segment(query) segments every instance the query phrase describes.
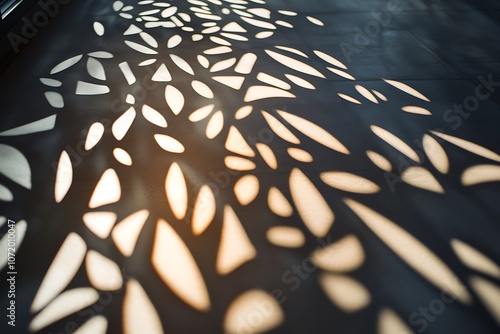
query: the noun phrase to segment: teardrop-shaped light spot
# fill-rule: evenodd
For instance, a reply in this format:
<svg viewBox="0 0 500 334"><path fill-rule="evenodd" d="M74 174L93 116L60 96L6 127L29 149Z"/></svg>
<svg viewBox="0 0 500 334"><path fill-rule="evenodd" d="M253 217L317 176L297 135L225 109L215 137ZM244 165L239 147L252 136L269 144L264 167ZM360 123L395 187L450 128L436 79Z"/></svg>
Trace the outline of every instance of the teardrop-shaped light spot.
<svg viewBox="0 0 500 334"><path fill-rule="evenodd" d="M74 334L105 334L107 330L108 324L107 320L104 316L98 315L99 316L94 316L91 318L81 326L77 328L74 332Z"/></svg>
<svg viewBox="0 0 500 334"><path fill-rule="evenodd" d="M261 72L260 71L257 75L257 79L262 82L265 83L272 85L281 89L289 90L291 87L288 83L275 77L265 73Z"/></svg>
<svg viewBox="0 0 500 334"><path fill-rule="evenodd" d="M399 138L390 132L384 129L374 125L370 126L370 127L373 132L380 138L400 152L416 162L420 163L420 159L417 153L409 146L403 141Z"/></svg>
<svg viewBox="0 0 500 334"><path fill-rule="evenodd" d="M228 41L222 38L215 36L211 36L210 39L213 42L217 44L226 46L230 46L232 45L231 42Z"/></svg>
<svg viewBox="0 0 500 334"><path fill-rule="evenodd" d="M462 241L455 239L451 239L451 245L453 249L462 262L467 266L477 271L498 279L500 279L500 266L494 262L494 261L478 250L467 244Z"/></svg>
<svg viewBox="0 0 500 334"><path fill-rule="evenodd" d="M4 131L0 132L0 136L15 136L36 133L51 130L54 128L57 116L54 114L35 121Z"/></svg>
<svg viewBox="0 0 500 334"><path fill-rule="evenodd" d="M293 144L300 144L300 140L287 128L277 119L266 111L263 110L261 111L265 119L273 132L277 135L284 140L289 142Z"/></svg>
<svg viewBox="0 0 500 334"><path fill-rule="evenodd" d="M262 31L264 32L260 32L255 35L256 38L259 39L263 39L271 37L274 33L275 32L269 31Z"/></svg>
<svg viewBox="0 0 500 334"><path fill-rule="evenodd" d="M212 116L209 122L208 123L206 130L206 134L207 138L212 139L216 137L222 130L224 125L224 117L222 111L221 112L220 110L215 113Z"/></svg>
<svg viewBox="0 0 500 334"><path fill-rule="evenodd" d="M243 137L240 132L235 126L231 126L228 135L227 139L225 143L225 147L228 151L239 154L249 157L254 157L255 155L254 151L251 148L247 142Z"/></svg>
<svg viewBox="0 0 500 334"><path fill-rule="evenodd" d="M192 254L187 246L171 226L165 221L160 219L157 224L156 232L152 255L152 262L155 269L164 282L179 298L192 307L200 311L208 311L210 308L210 300L204 280Z"/></svg>
<svg viewBox="0 0 500 334"><path fill-rule="evenodd" d="M320 26L324 26L324 23L320 20L316 18L310 16L306 16L307 19L314 24Z"/></svg>
<svg viewBox="0 0 500 334"><path fill-rule="evenodd" d="M444 174L447 174L449 170L449 161L446 153L442 147L434 138L427 134L425 134L423 138L423 147L425 152L433 166L440 172Z"/></svg>
<svg viewBox="0 0 500 334"><path fill-rule="evenodd" d="M127 40L123 41L131 48L138 52L149 55L154 55L159 53L157 51L138 43Z"/></svg>
<svg viewBox="0 0 500 334"><path fill-rule="evenodd" d="M63 150L60 157L58 164L55 182L55 189L54 193L56 202L59 203L63 200L70 188L72 184L73 178L73 168L71 160L67 152Z"/></svg>
<svg viewBox="0 0 500 334"><path fill-rule="evenodd" d="M3 201L9 202L13 200L13 195L11 191L7 188L4 185L0 184L0 200ZM4 266L0 266L0 270L2 267Z"/></svg>
<svg viewBox="0 0 500 334"><path fill-rule="evenodd" d="M131 166L132 164L132 159L128 152L121 148L115 148L113 151L113 155L117 161L126 166Z"/></svg>
<svg viewBox="0 0 500 334"><path fill-rule="evenodd" d="M301 230L297 228L293 227L285 226L274 226L269 229L266 233L266 238L270 243L280 247L293 248L299 248L303 246L305 242L305 237Z"/></svg>
<svg viewBox="0 0 500 334"><path fill-rule="evenodd" d="M313 161L313 158L311 154L306 151L302 149L292 147L287 149L288 154L294 159L301 162L308 163Z"/></svg>
<svg viewBox="0 0 500 334"><path fill-rule="evenodd" d="M484 147L466 140L449 135L435 131L430 131L435 135L459 147L472 153L476 154L485 158L493 160L500 163L500 155Z"/></svg>
<svg viewBox="0 0 500 334"><path fill-rule="evenodd" d="M148 105L144 104L142 108L142 114L146 120L147 120L151 123L160 127L165 128L167 127L167 122L165 118L159 112Z"/></svg>
<svg viewBox="0 0 500 334"><path fill-rule="evenodd" d="M122 9L124 5L122 1L115 1L112 6L114 11L118 11Z"/></svg>
<svg viewBox="0 0 500 334"><path fill-rule="evenodd" d="M312 122L300 117L284 111L278 110L278 113L289 123L305 135L316 141L321 144L331 149L344 154L350 154L349 150L339 141L333 136L325 130Z"/></svg>
<svg viewBox="0 0 500 334"><path fill-rule="evenodd" d="M255 163L250 160L244 158L232 156L229 156L225 157L224 162L227 168L237 171L247 171L255 169L256 167Z"/></svg>
<svg viewBox="0 0 500 334"><path fill-rule="evenodd" d="M54 258L40 286L29 311L36 313L46 306L53 299L62 292L74 277L83 262L87 248L85 242L78 234L71 232L66 238Z"/></svg>
<svg viewBox="0 0 500 334"><path fill-rule="evenodd" d="M97 236L102 239L106 239L109 235L116 221L117 217L116 213L112 212L88 212L83 215L82 219L86 226L92 232Z"/></svg>
<svg viewBox="0 0 500 334"><path fill-rule="evenodd" d="M92 288L76 288L64 292L60 295L31 321L29 328L30 332L36 332L57 321L88 306L93 304L98 301L99 295L97 291Z"/></svg>
<svg viewBox="0 0 500 334"><path fill-rule="evenodd" d="M0 155L2 158L0 161L0 173L11 180L27 189L31 189L32 184L31 181L31 170L28 161L24 155L18 150L11 146L3 144L0 144Z"/></svg>
<svg viewBox="0 0 500 334"><path fill-rule="evenodd" d="M235 68L235 72L242 74L250 74L257 59L256 55L252 53L247 53L243 55Z"/></svg>
<svg viewBox="0 0 500 334"><path fill-rule="evenodd" d="M244 102L251 102L263 99L272 98L281 98L279 97L288 98L295 98L295 95L287 91L273 87L269 86L250 86L247 91L244 98Z"/></svg>
<svg viewBox="0 0 500 334"><path fill-rule="evenodd" d="M203 35L199 34L193 34L192 36L192 40L195 42L202 40L204 37Z"/></svg>
<svg viewBox="0 0 500 334"><path fill-rule="evenodd" d="M94 250L89 250L86 257L86 268L89 280L92 286L98 290L109 291L119 290L123 283L123 279L118 265L110 259L106 257Z"/></svg>
<svg viewBox="0 0 500 334"><path fill-rule="evenodd" d="M162 63L154 74L151 78L152 81L159 82L168 82L172 80L172 77L169 70L168 69L165 64Z"/></svg>
<svg viewBox="0 0 500 334"><path fill-rule="evenodd" d="M151 59L148 59L143 61L138 64L138 66L147 66L152 64L156 62L158 60L155 58Z"/></svg>
<svg viewBox="0 0 500 334"><path fill-rule="evenodd" d="M168 84L165 90L165 98L168 105L175 115L178 115L181 111L184 106L184 102L185 102L183 94L175 87Z"/></svg>
<svg viewBox="0 0 500 334"><path fill-rule="evenodd" d="M366 153L368 157L376 166L385 171L390 172L392 169L392 164L384 157L378 153L368 150Z"/></svg>
<svg viewBox="0 0 500 334"><path fill-rule="evenodd" d="M383 308L380 312L378 316L377 331L378 334L402 334L406 333L408 334L413 332L408 326L405 321L398 316L395 312L387 308Z"/></svg>
<svg viewBox="0 0 500 334"><path fill-rule="evenodd" d="M94 78L98 79L99 80L106 80L106 77L104 68L101 62L93 58L89 57L87 61L87 70L89 74L90 75Z"/></svg>
<svg viewBox="0 0 500 334"><path fill-rule="evenodd" d="M121 195L121 189L119 180L118 176L114 170L110 168L105 171L101 177L93 193L89 202L89 208L96 208L107 204L116 203L120 199Z"/></svg>
<svg viewBox="0 0 500 334"><path fill-rule="evenodd" d="M210 72L213 72L211 73L222 71L232 66L236 63L236 58L233 57L216 63L210 68Z"/></svg>
<svg viewBox="0 0 500 334"><path fill-rule="evenodd" d="M402 110L408 113L410 113L422 115L432 115L430 111L424 108L416 106L406 106L402 107Z"/></svg>
<svg viewBox="0 0 500 334"><path fill-rule="evenodd" d="M278 302L268 293L262 290L255 289L246 292L237 297L229 306L224 319L224 332L230 334L255 334L264 333L274 329L284 322L284 314Z"/></svg>
<svg viewBox="0 0 500 334"><path fill-rule="evenodd" d="M235 114L235 119L237 120L241 120L249 116L253 110L253 107L249 105L248 106L244 106L238 109L236 113Z"/></svg>
<svg viewBox="0 0 500 334"><path fill-rule="evenodd" d="M270 19L271 17L271 11L267 9L263 8L252 8L247 10L249 11L247 12L254 14L263 18Z"/></svg>
<svg viewBox="0 0 500 334"><path fill-rule="evenodd" d="M103 124L99 122L94 122L90 127L87 134L84 147L87 152L97 145L102 138L103 135L105 131Z"/></svg>
<svg viewBox="0 0 500 334"><path fill-rule="evenodd" d="M44 94L47 100L52 107L57 108L59 109L64 107L64 101L62 95L56 92L48 91L49 92L45 92Z"/></svg>
<svg viewBox="0 0 500 334"><path fill-rule="evenodd" d="M233 210L229 205L226 205L224 209L224 214L221 238L217 256L216 265L217 272L221 275L227 275L248 261L252 260L256 255L257 253L255 248L249 239L240 221Z"/></svg>
<svg viewBox="0 0 500 334"><path fill-rule="evenodd" d="M496 321L499 326L500 324L500 289L498 285L482 277L476 276L472 276L469 281L471 286L475 291L483 303L486 308L490 313Z"/></svg>
<svg viewBox="0 0 500 334"><path fill-rule="evenodd" d="M297 16L297 13L292 11L284 10L278 10L279 13L283 15L290 16Z"/></svg>
<svg viewBox="0 0 500 334"><path fill-rule="evenodd" d="M347 313L351 313L359 311L369 305L371 301L371 296L369 291L360 283L354 279L346 276L329 273L324 273L319 276L319 281L326 294L334 305L335 305L343 311Z"/></svg>
<svg viewBox="0 0 500 334"><path fill-rule="evenodd" d="M353 76L346 72L335 68L329 67L327 67L328 70L337 75L346 79L351 80L357 80ZM338 94L339 96L341 95L345 96L343 98L347 96L344 94ZM352 100L351 102L353 102Z"/></svg>
<svg viewBox="0 0 500 334"><path fill-rule="evenodd" d="M178 13L178 16L182 18L182 20L184 20L186 22L191 22L191 16L190 18L189 14L185 13Z"/></svg>
<svg viewBox="0 0 500 334"><path fill-rule="evenodd" d="M441 259L417 239L399 226L385 217L369 208L351 199L345 199L344 201L379 238L403 260L411 267L436 286L441 289L455 296L464 304L470 304L472 300L471 296L465 288L461 281Z"/></svg>
<svg viewBox="0 0 500 334"><path fill-rule="evenodd" d="M417 166L413 166L406 169L401 176L401 179L406 183L413 186L423 189L443 194L444 193L444 189L431 173L426 169L422 167Z"/></svg>
<svg viewBox="0 0 500 334"><path fill-rule="evenodd" d="M349 102L356 104L363 104L360 101L348 95L341 93L336 94L341 98Z"/></svg>
<svg viewBox="0 0 500 334"><path fill-rule="evenodd" d="M427 102L431 101L425 96L424 95L408 85L394 80L389 80L383 79L384 81L398 89L408 94L418 98Z"/></svg>
<svg viewBox="0 0 500 334"><path fill-rule="evenodd" d="M213 111L214 105L215 104L209 104L211 105L207 105L196 110L189 116L189 120L192 122L198 122L204 119Z"/></svg>
<svg viewBox="0 0 500 334"><path fill-rule="evenodd" d="M273 30L276 29L276 26L275 26L271 23L264 21L251 18L242 16L240 16L241 19L250 24L260 28Z"/></svg>
<svg viewBox="0 0 500 334"><path fill-rule="evenodd" d="M248 38L244 36L237 34L229 33L225 32L221 32L220 35L229 39L235 40L238 41L248 41Z"/></svg>
<svg viewBox="0 0 500 334"><path fill-rule="evenodd" d="M500 181L500 166L494 165L490 165L484 164L486 165L478 165L467 168L463 173L461 177L461 181L464 186L470 186L479 184L483 183L494 182Z"/></svg>
<svg viewBox="0 0 500 334"><path fill-rule="evenodd" d="M377 99L369 90L364 87L360 85L355 85L355 89L364 97L370 101L376 104L378 104L379 103Z"/></svg>
<svg viewBox="0 0 500 334"><path fill-rule="evenodd" d="M252 175L245 175L236 182L234 186L234 191L236 198L241 205L245 206L253 202L258 195L259 191L259 180L256 176Z"/></svg>
<svg viewBox="0 0 500 334"><path fill-rule="evenodd" d="M193 80L191 83L192 88L200 95L206 98L211 99L215 96L214 95L212 91L206 84L202 82L197 80Z"/></svg>
<svg viewBox="0 0 500 334"><path fill-rule="evenodd" d="M200 190L198 195L195 201L192 218L192 230L194 235L200 235L207 229L210 224L214 219L216 212L216 203L214 194L210 187L206 185L203 185Z"/></svg>
<svg viewBox="0 0 500 334"><path fill-rule="evenodd" d="M389 101L388 100L386 96L380 92L376 90L372 90L372 91L374 94L375 95L381 100L385 102Z"/></svg>
<svg viewBox="0 0 500 334"><path fill-rule="evenodd" d="M275 187L270 187L267 199L268 205L271 211L275 214L282 217L290 217L293 213L293 208L289 202L279 189Z"/></svg>
<svg viewBox="0 0 500 334"><path fill-rule="evenodd" d="M143 40L145 42L150 46L154 48L158 48L158 43L154 37L149 34L145 32L140 32L140 36Z"/></svg>
<svg viewBox="0 0 500 334"><path fill-rule="evenodd" d="M99 85L81 81L77 81L76 91L76 95L100 95L109 93L110 91L109 87L105 85Z"/></svg>
<svg viewBox="0 0 500 334"><path fill-rule="evenodd" d="M62 62L55 66L50 72L51 75L54 74L58 73L74 65L79 61L81 60L82 56L83 55L77 55Z"/></svg>
<svg viewBox="0 0 500 334"><path fill-rule="evenodd" d="M169 17L173 15L177 12L178 8L176 6L172 6L162 11L161 14L162 17L165 18Z"/></svg>
<svg viewBox="0 0 500 334"><path fill-rule="evenodd" d="M312 258L315 265L323 270L335 272L345 273L353 271L359 268L365 261L365 254L360 241L355 235L347 235L340 240L317 250L313 253Z"/></svg>
<svg viewBox="0 0 500 334"><path fill-rule="evenodd" d="M300 169L295 168L291 171L290 180L290 191L297 210L303 222L313 235L320 238L325 237L329 231L334 221L334 214L326 201L314 184L309 179Z"/></svg>
<svg viewBox="0 0 500 334"><path fill-rule="evenodd" d="M119 17L120 16L126 19L131 19L134 17L131 14L127 13L119 13ZM142 18L137 18L140 20L142 20ZM126 7L130 7L132 6L128 6Z"/></svg>
<svg viewBox="0 0 500 334"><path fill-rule="evenodd" d="M367 194L372 194L376 193L380 191L380 187L371 181L367 179L357 175L345 172L331 171L333 172L324 172L320 174L322 181L328 185L334 188L354 193Z"/></svg>
<svg viewBox="0 0 500 334"><path fill-rule="evenodd" d="M276 46L276 48L293 53L294 53L305 58L309 58L308 55L301 51L295 48L288 47L282 46Z"/></svg>
<svg viewBox="0 0 500 334"><path fill-rule="evenodd" d="M194 75L194 72L192 68L187 61L186 61L182 58L176 55L172 54L170 54L170 56L173 62L181 69L185 72L189 74Z"/></svg>
<svg viewBox="0 0 500 334"><path fill-rule="evenodd" d="M313 90L315 89L315 86L313 85L308 81L304 79L294 75L289 74L285 74L286 77L295 84L303 88Z"/></svg>
<svg viewBox="0 0 500 334"><path fill-rule="evenodd" d="M303 62L299 61L295 59L281 54L270 50L265 50L266 53L271 57L283 65L290 68L303 73L322 78L326 77L321 73L309 65Z"/></svg>
<svg viewBox="0 0 500 334"><path fill-rule="evenodd" d="M347 67L341 62L337 59L325 53L318 50L314 50L313 52L319 57L325 61L333 65L343 69L347 70Z"/></svg>
<svg viewBox="0 0 500 334"><path fill-rule="evenodd" d="M133 252L141 231L146 221L149 216L149 210L140 210L128 216L118 223L114 228L112 232L112 238L118 250L126 257L130 256Z"/></svg>
<svg viewBox="0 0 500 334"><path fill-rule="evenodd" d="M136 116L136 112L134 108L132 107L131 107L121 115L113 124L112 128L112 132L114 136L118 141L122 140L127 133L131 126Z"/></svg>
<svg viewBox="0 0 500 334"><path fill-rule="evenodd" d="M244 82L245 78L242 76L215 76L211 78L218 82L236 90L240 90Z"/></svg>
<svg viewBox="0 0 500 334"><path fill-rule="evenodd" d="M177 140L174 138L170 136L161 134L155 134L154 137L157 142L161 148L168 152L175 153L183 153L185 150L184 146Z"/></svg>
<svg viewBox="0 0 500 334"><path fill-rule="evenodd" d="M113 54L110 53L105 51L98 51L94 52L88 53L88 56L98 58L105 59L109 59L113 58Z"/></svg>
<svg viewBox="0 0 500 334"><path fill-rule="evenodd" d="M167 43L167 48L171 49L179 45L182 41L182 37L178 35L173 35L175 36L170 37Z"/></svg>
<svg viewBox="0 0 500 334"><path fill-rule="evenodd" d="M278 167L278 162L276 157L274 153L271 148L267 145L262 143L258 143L257 142L256 147L259 153L268 166L272 169L276 170Z"/></svg>
<svg viewBox="0 0 500 334"><path fill-rule="evenodd" d="M279 20L275 21L276 24L287 28L293 28L293 25L285 21L282 20Z"/></svg>
<svg viewBox="0 0 500 334"><path fill-rule="evenodd" d="M219 46L209 49L206 50L202 53L209 55L220 55L232 52L232 50L230 47L224 46Z"/></svg>
<svg viewBox="0 0 500 334"><path fill-rule="evenodd" d="M184 175L179 165L175 161L171 166L167 174L165 185L167 199L174 215L177 219L182 220L185 216L187 211L188 199L187 186L185 180Z"/></svg>
<svg viewBox="0 0 500 334"><path fill-rule="evenodd" d="M127 282L123 304L123 330L125 334L140 333L164 333L162 326L161 320L157 312L155 307L149 298L146 292L138 281L134 279L131 279Z"/></svg>
<svg viewBox="0 0 500 334"><path fill-rule="evenodd" d="M210 27L202 30L201 33L204 34L212 34L219 31L220 29L220 27L216 25L211 27Z"/></svg>

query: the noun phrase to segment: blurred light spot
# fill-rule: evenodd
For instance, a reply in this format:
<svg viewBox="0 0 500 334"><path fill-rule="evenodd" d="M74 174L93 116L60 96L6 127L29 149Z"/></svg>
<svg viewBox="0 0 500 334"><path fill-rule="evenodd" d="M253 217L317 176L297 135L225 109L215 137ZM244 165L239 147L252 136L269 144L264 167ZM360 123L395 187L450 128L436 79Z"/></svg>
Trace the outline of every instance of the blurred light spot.
<svg viewBox="0 0 500 334"><path fill-rule="evenodd" d="M163 281L179 298L192 307L200 311L208 311L210 308L210 300L206 286L200 271L189 249L172 227L165 221L160 219L157 224L156 232L152 256L152 262L154 267Z"/></svg>

